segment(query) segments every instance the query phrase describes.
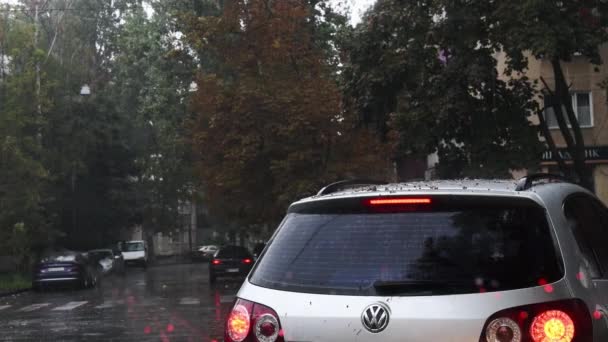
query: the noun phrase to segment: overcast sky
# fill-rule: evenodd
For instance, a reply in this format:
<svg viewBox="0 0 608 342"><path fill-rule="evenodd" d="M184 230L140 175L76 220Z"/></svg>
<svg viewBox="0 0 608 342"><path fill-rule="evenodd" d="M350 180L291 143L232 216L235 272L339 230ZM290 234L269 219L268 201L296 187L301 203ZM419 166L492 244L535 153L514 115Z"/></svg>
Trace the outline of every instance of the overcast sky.
<svg viewBox="0 0 608 342"><path fill-rule="evenodd" d="M352 13L351 16L351 23L356 24L359 22L361 17L365 10L366 10L377 0L329 0L333 5L340 8L345 4L350 8ZM18 3L18 0L0 0L0 3L9 3L14 4ZM101 1L109 1L107 0L98 0Z"/></svg>
<svg viewBox="0 0 608 342"><path fill-rule="evenodd" d="M360 20L362 15L372 4L376 2L376 0L330 0L334 5L340 7L340 3L345 3L350 7L351 13L351 24L357 24Z"/></svg>

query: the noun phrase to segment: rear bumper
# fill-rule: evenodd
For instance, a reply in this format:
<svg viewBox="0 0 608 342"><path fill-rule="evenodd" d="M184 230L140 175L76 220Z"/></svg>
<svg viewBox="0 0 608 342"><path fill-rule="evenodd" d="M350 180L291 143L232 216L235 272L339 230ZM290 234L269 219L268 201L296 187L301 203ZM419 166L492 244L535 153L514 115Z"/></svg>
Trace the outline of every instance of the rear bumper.
<svg viewBox="0 0 608 342"><path fill-rule="evenodd" d="M84 281L84 275L77 273L66 273L62 274L49 275L47 274L41 275L39 274L35 275L32 281L33 286L48 285L81 285Z"/></svg>
<svg viewBox="0 0 608 342"><path fill-rule="evenodd" d="M219 268L211 267L210 272L214 275L220 277L243 277L247 276L250 271L251 268L233 267L225 267ZM235 269L233 268L237 268L240 269L236 272L232 271L228 271L231 269Z"/></svg>
<svg viewBox="0 0 608 342"><path fill-rule="evenodd" d="M82 278L78 277L62 277L58 278L38 278L33 280L34 283L60 283L67 282L65 283L74 282L78 282L82 280Z"/></svg>
<svg viewBox="0 0 608 342"><path fill-rule="evenodd" d="M148 262L144 259L126 259L125 261L124 259L124 264L127 265L143 265L147 263Z"/></svg>

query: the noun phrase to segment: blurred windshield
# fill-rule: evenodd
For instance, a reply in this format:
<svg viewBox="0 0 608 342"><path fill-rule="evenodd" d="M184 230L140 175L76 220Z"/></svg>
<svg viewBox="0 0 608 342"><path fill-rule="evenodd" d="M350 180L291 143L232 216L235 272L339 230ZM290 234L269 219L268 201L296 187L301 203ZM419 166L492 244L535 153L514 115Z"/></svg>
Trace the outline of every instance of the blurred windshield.
<svg viewBox="0 0 608 342"><path fill-rule="evenodd" d="M79 254L75 252L67 250L47 250L42 253L40 260L41 263L50 262L73 262L77 260Z"/></svg>
<svg viewBox="0 0 608 342"><path fill-rule="evenodd" d="M227 246L219 249L215 256L217 258L250 258L251 254L248 249L238 246Z"/></svg>
<svg viewBox="0 0 608 342"><path fill-rule="evenodd" d="M473 293L508 290L536 286L539 278L551 282L559 280L563 273L543 210L539 207L508 203L490 206L480 200L481 204L464 208L445 206L439 209L400 213L318 213L310 212L289 214L276 236L252 274L251 283L276 289L328 294L375 295L378 290L373 288L376 282L404 282L421 284L411 292L421 294ZM448 288L432 289L430 284L449 284Z"/></svg>
<svg viewBox="0 0 608 342"><path fill-rule="evenodd" d="M129 242L125 244L124 243L123 249L124 247L124 251L128 252L139 251L144 251L144 243L142 242Z"/></svg>
<svg viewBox="0 0 608 342"><path fill-rule="evenodd" d="M89 251L87 254L90 259L94 260L98 260L106 258L111 258L114 256L113 255L112 251Z"/></svg>

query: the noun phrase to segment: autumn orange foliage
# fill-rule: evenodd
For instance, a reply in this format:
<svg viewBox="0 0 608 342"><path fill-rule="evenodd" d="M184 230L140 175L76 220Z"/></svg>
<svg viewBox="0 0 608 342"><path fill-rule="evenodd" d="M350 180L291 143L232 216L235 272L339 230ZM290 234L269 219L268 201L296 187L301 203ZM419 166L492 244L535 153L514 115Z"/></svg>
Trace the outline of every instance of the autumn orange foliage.
<svg viewBox="0 0 608 342"><path fill-rule="evenodd" d="M213 213L242 223L269 223L280 217L290 202L302 196L313 194L320 186L339 179L358 177L386 177L388 163L384 147L373 134L357 128L352 117L342 109L341 94L324 55L313 39L314 24L306 1L227 0L222 16L200 18L193 23L189 38L197 48L210 52L216 58L213 72L202 70L198 80L198 89L192 101L192 110L197 114L191 125L192 141L198 161L198 168L208 205Z"/></svg>

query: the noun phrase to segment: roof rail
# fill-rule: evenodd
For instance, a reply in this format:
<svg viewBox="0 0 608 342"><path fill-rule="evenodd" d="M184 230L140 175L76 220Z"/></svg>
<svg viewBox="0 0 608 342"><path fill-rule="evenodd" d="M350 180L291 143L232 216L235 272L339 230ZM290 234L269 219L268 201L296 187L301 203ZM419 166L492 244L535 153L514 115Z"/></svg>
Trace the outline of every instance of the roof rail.
<svg viewBox="0 0 608 342"><path fill-rule="evenodd" d="M563 182L572 183L572 181L566 177L561 175L545 173L536 173L538 174L533 174L520 178L517 182L515 191L523 191L528 190L532 187L534 182L540 180L558 181Z"/></svg>
<svg viewBox="0 0 608 342"><path fill-rule="evenodd" d="M389 182L383 181L374 180L358 179L352 180L345 180L332 183L326 186L320 190L316 195L319 196L325 195L336 192L343 189L356 187L359 186L378 185L382 185L389 184Z"/></svg>

